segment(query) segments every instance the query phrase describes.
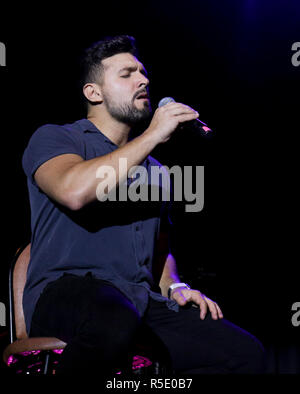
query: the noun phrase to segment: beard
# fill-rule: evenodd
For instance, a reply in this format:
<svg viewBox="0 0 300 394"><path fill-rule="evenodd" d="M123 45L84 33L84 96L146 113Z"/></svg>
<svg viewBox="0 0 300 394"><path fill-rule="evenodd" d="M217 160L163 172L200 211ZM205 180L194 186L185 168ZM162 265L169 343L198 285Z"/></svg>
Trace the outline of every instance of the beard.
<svg viewBox="0 0 300 394"><path fill-rule="evenodd" d="M103 102L105 105L109 114L115 119L120 122L133 126L138 124L149 119L152 113L151 105L149 100L145 102L143 108L139 109L135 106L134 101L136 97L133 98L131 102L123 103L115 103L107 93L103 95Z"/></svg>

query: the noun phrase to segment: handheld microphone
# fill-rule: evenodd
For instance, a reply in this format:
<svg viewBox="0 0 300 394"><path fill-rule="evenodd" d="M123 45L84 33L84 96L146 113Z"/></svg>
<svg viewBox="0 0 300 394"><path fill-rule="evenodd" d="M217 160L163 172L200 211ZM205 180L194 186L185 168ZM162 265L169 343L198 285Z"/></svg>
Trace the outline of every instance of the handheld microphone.
<svg viewBox="0 0 300 394"><path fill-rule="evenodd" d="M202 136L206 138L210 138L213 134L212 130L203 122L198 119L193 119L195 120L188 121L181 125L182 128L184 128L184 124L186 124L194 129L199 131L201 135ZM159 101L158 107L161 107L171 102L175 102L175 100L171 97L165 97Z"/></svg>

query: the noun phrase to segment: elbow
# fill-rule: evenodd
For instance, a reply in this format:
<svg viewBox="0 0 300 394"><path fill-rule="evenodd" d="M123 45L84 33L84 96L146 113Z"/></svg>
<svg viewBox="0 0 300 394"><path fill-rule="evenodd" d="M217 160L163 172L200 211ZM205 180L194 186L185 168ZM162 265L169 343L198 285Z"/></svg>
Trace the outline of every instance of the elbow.
<svg viewBox="0 0 300 394"><path fill-rule="evenodd" d="M77 211L83 208L84 205L79 201L75 199L71 199L67 201L64 205L69 209L73 211Z"/></svg>
<svg viewBox="0 0 300 394"><path fill-rule="evenodd" d="M83 208L85 204L82 197L79 193L72 191L74 192L68 191L70 192L65 192L61 202L64 206L73 211L78 211Z"/></svg>

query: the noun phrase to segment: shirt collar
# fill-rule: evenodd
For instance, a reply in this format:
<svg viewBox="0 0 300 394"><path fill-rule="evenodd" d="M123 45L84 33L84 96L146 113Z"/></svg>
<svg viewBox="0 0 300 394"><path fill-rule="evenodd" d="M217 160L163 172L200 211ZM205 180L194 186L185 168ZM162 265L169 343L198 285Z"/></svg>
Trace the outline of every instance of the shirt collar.
<svg viewBox="0 0 300 394"><path fill-rule="evenodd" d="M117 147L117 145L113 142L105 135L89 120L85 118L78 121L79 125L84 133L88 132L91 133L95 133L99 134L103 137L104 141L113 145Z"/></svg>

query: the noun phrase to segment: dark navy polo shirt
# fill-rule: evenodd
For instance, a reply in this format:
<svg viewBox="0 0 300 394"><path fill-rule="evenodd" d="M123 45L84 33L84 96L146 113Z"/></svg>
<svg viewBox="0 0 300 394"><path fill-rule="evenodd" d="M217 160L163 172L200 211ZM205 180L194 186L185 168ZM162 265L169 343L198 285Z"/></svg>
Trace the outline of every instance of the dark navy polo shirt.
<svg viewBox="0 0 300 394"><path fill-rule="evenodd" d="M96 277L110 282L129 298L142 316L146 309L149 296L158 301L165 302L169 308L178 311L178 304L162 296L153 281L152 266L155 257L156 243L161 227L168 224L168 205L166 201L157 202L145 201L96 201L87 205L78 211L72 211L50 199L37 185L34 179L35 172L41 164L52 158L62 154L76 154L87 160L107 154L119 148L92 123L86 119L82 119L71 124L59 125L48 124L41 127L33 134L23 155L23 168L27 176L31 213L31 255L23 297L23 305L27 332L30 332L31 321L37 300L47 284L57 279L65 273L84 275L90 272ZM162 165L149 155L141 165L147 169L151 183L150 168Z"/></svg>

